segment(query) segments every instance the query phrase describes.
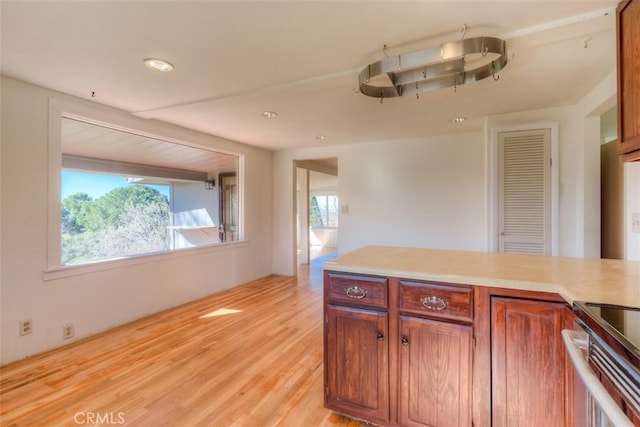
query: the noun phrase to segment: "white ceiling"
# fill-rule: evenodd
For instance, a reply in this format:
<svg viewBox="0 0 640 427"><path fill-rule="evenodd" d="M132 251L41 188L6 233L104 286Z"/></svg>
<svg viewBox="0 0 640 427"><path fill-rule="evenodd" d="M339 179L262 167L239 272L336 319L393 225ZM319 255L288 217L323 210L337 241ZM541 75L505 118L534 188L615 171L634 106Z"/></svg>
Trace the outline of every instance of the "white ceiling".
<svg viewBox="0 0 640 427"><path fill-rule="evenodd" d="M472 1L241 1L1 1L1 66L2 74L125 110L141 117L158 119L244 143L275 150L298 147L418 138L428 135L479 130L486 115L574 104L615 68L615 13L604 14L599 11L613 11L618 0L536 1L532 0ZM467 24L466 38L485 35L505 37L509 56L514 58L493 82L492 78L457 88L434 91L419 96L388 99L382 102L357 93L357 74L366 64L384 58L383 46L387 44L389 56L431 47L462 38L462 25ZM167 73L154 72L143 66L143 58L158 57L171 61L176 69ZM468 116L468 121L455 125L448 120L456 116ZM261 115L266 110L278 112L276 119L266 119ZM314 138L321 133L327 137L323 142Z"/></svg>

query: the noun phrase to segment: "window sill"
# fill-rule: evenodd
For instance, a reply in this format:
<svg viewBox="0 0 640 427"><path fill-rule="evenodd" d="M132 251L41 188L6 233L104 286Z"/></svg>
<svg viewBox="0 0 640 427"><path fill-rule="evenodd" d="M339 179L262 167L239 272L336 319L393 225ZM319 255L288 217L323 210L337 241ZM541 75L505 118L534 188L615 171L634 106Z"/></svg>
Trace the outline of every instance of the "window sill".
<svg viewBox="0 0 640 427"><path fill-rule="evenodd" d="M43 279L45 282L107 270L149 263L154 263L183 257L192 256L215 252L230 250L248 245L249 241L244 240L228 243L219 243L197 247L180 249L159 253L138 255L124 258L113 259L78 265L64 266L48 269L43 272Z"/></svg>

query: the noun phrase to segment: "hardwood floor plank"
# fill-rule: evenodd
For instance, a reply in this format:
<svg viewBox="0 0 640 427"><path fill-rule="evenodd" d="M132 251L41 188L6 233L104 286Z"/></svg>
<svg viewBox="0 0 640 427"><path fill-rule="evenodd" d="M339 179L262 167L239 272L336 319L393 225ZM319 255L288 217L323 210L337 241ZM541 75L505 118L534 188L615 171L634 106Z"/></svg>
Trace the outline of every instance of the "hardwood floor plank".
<svg viewBox="0 0 640 427"><path fill-rule="evenodd" d="M110 422L130 426L362 426L358 422L336 415L323 408L322 321L322 288L305 269L298 277L271 276L162 312L52 351L0 367L0 426L106 425Z"/></svg>

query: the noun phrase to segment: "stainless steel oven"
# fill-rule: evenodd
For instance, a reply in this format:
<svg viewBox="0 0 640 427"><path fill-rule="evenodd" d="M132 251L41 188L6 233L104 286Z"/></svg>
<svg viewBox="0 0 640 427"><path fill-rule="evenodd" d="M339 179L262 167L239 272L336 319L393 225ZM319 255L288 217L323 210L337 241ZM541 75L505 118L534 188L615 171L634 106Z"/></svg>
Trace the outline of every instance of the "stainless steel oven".
<svg viewBox="0 0 640 427"><path fill-rule="evenodd" d="M577 317L577 330L564 330L563 336L574 370L573 399L573 425L578 426L609 426L622 427L633 426L640 427L640 338L640 309L635 308L576 302L573 307Z"/></svg>

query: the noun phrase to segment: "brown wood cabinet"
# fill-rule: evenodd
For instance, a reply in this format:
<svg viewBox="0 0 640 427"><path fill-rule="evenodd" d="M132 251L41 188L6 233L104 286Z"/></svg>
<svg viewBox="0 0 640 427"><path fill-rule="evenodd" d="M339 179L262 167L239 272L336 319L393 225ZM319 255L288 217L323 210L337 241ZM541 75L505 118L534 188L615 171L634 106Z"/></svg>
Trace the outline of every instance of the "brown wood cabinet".
<svg viewBox="0 0 640 427"><path fill-rule="evenodd" d="M568 305L556 294L516 290L339 273L325 271L325 406L339 413L386 426L446 427L533 426L562 426L571 416L572 378L560 331L571 326L573 315Z"/></svg>
<svg viewBox="0 0 640 427"><path fill-rule="evenodd" d="M624 0L617 7L617 53L618 109L618 153L624 161L640 161L640 0Z"/></svg>
<svg viewBox="0 0 640 427"><path fill-rule="evenodd" d="M325 272L324 299L325 330L324 339L325 385L325 406L338 412L380 424L387 424L389 420L389 361L387 297L387 278L339 274Z"/></svg>
<svg viewBox="0 0 640 427"><path fill-rule="evenodd" d="M566 325L566 304L560 303L513 298L491 297L492 400L492 427L506 426L563 426L565 421L565 371L566 367L565 352L561 331Z"/></svg>
<svg viewBox="0 0 640 427"><path fill-rule="evenodd" d="M399 374L398 405L398 424L405 426L470 426L472 422L472 372L473 310L472 299L473 292L472 287L417 281L390 279L390 292L398 294L399 322L398 370Z"/></svg>
<svg viewBox="0 0 640 427"><path fill-rule="evenodd" d="M328 375L326 379L326 407L369 420L389 421L388 378L387 313L377 311L329 305L326 310L327 327L326 368Z"/></svg>
<svg viewBox="0 0 640 427"><path fill-rule="evenodd" d="M429 426L441 427L446 426L466 427L472 425L472 373L473 311L471 287L398 279L325 272L325 406L342 414L384 425Z"/></svg>
<svg viewBox="0 0 640 427"><path fill-rule="evenodd" d="M401 342L400 353L400 377L398 418L399 424L409 426L471 426L472 382L471 368L472 360L472 326L412 317L401 316L400 321Z"/></svg>

